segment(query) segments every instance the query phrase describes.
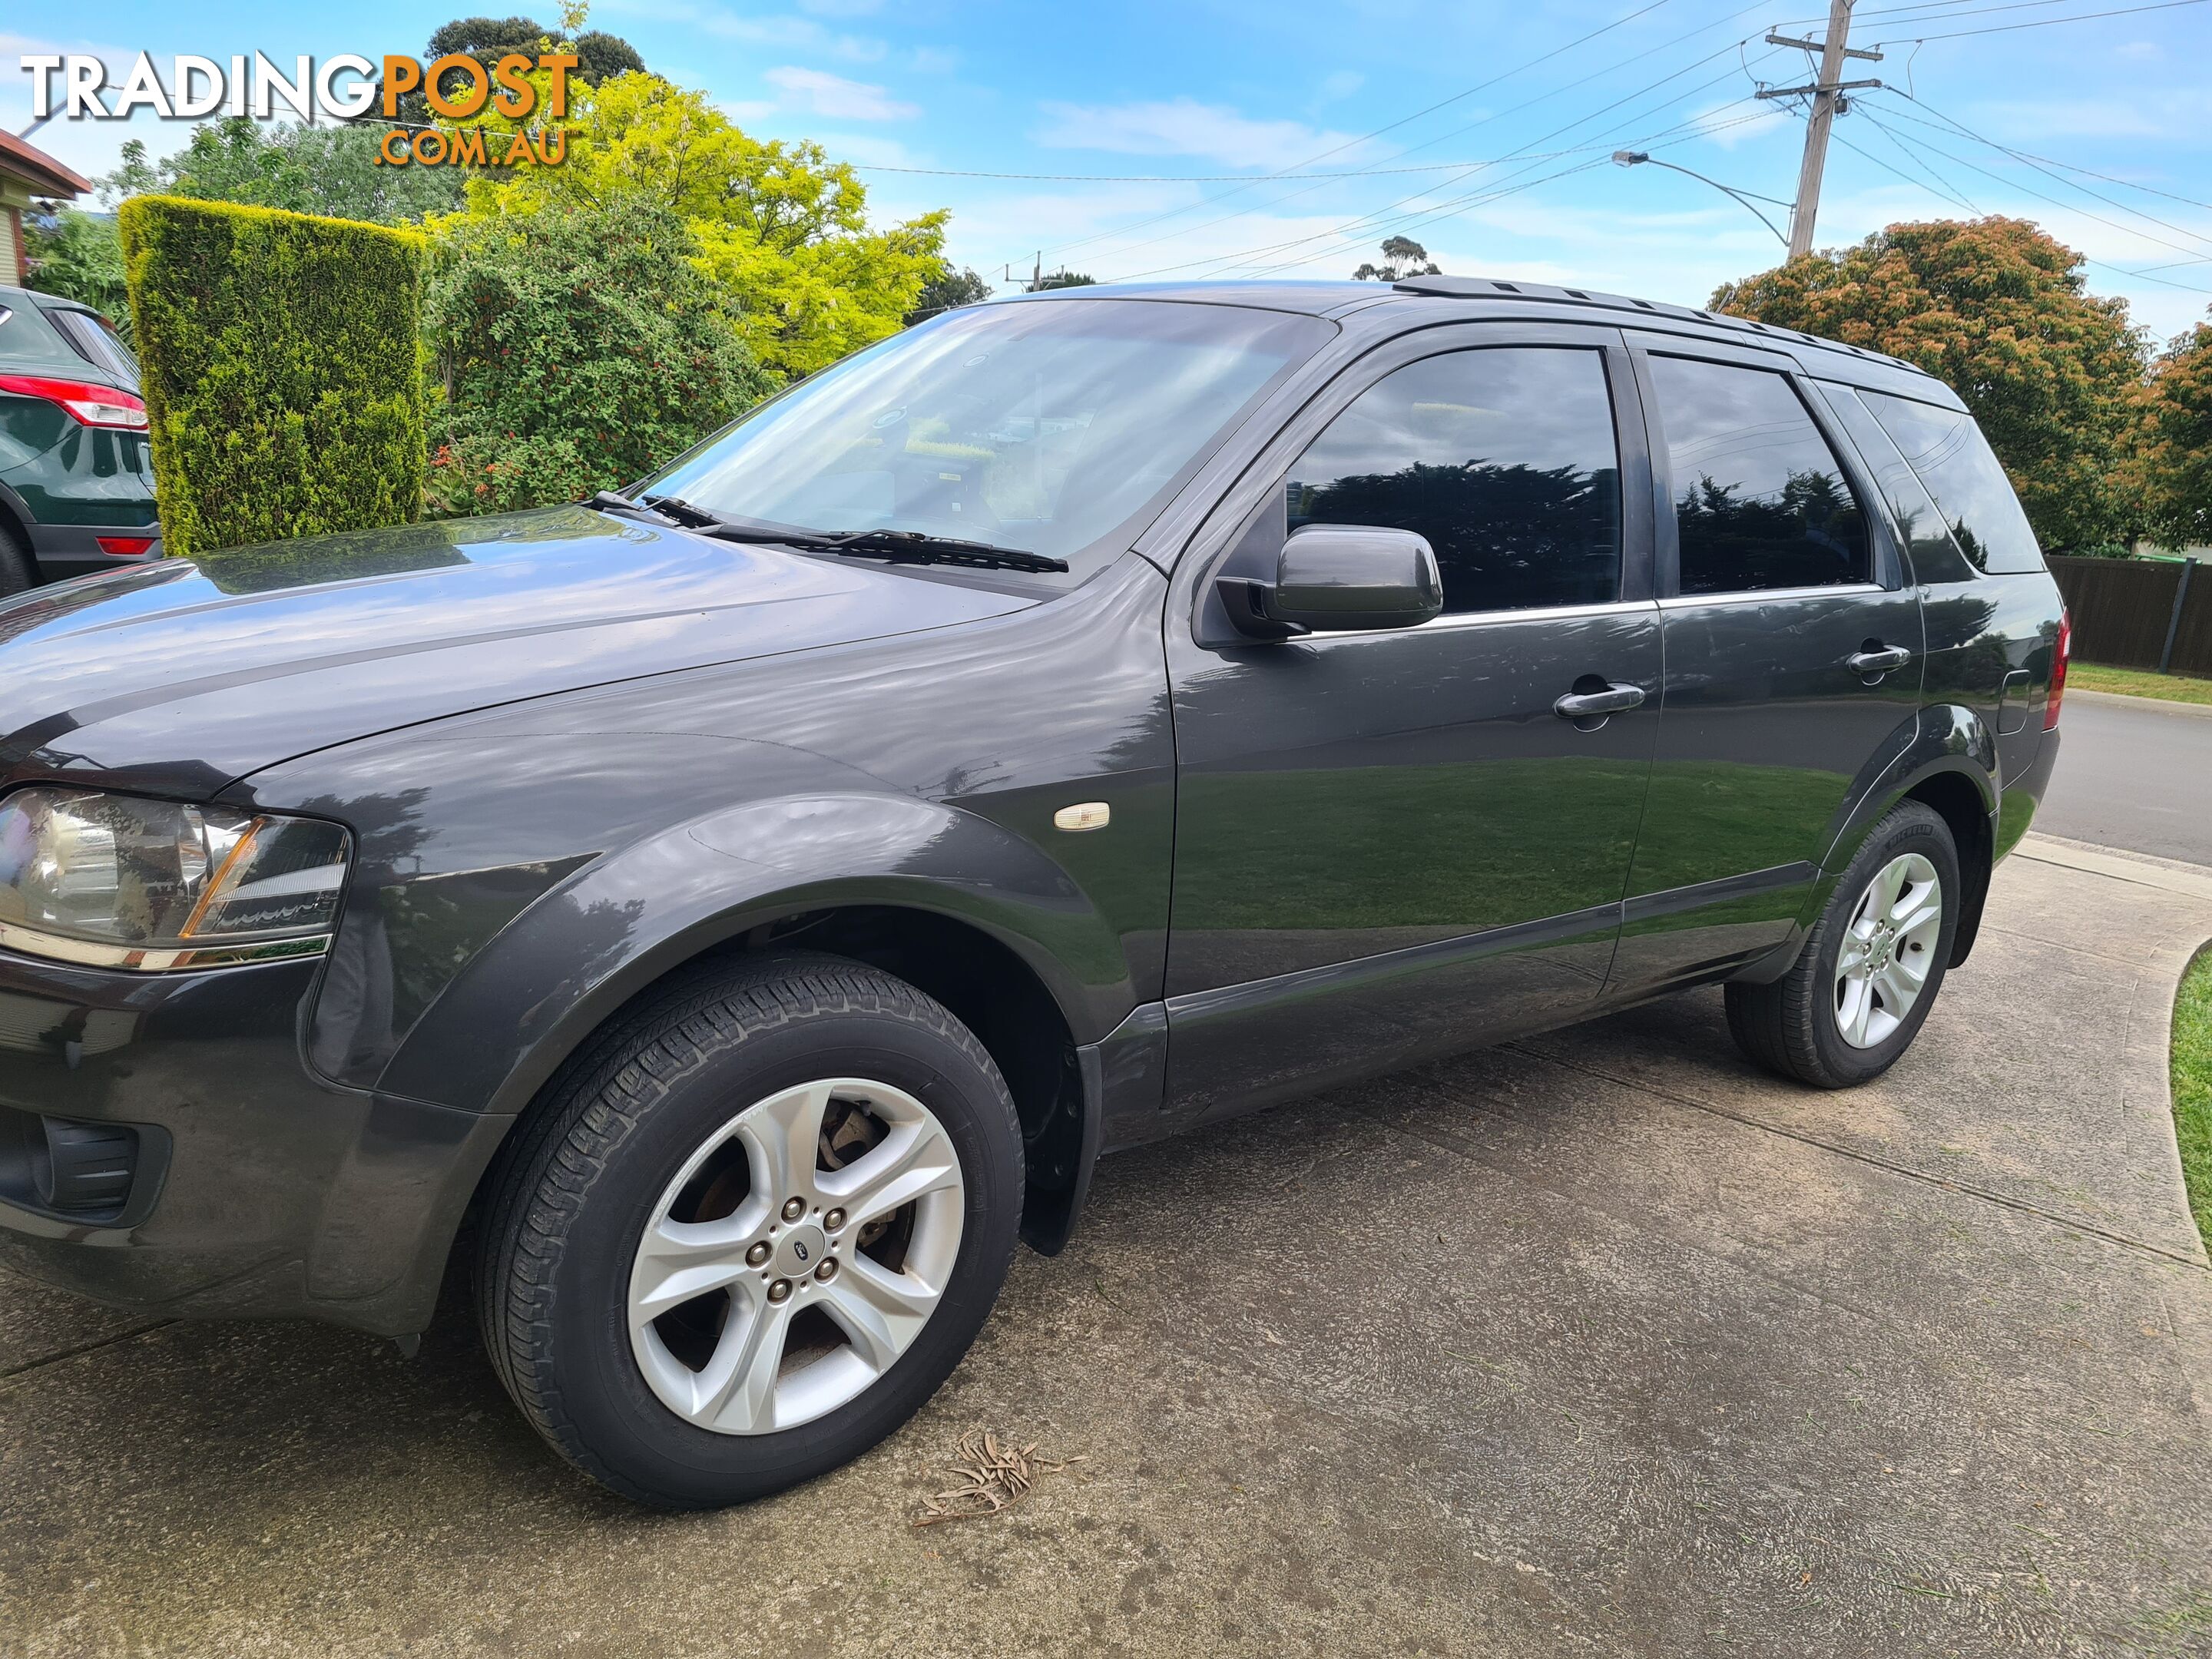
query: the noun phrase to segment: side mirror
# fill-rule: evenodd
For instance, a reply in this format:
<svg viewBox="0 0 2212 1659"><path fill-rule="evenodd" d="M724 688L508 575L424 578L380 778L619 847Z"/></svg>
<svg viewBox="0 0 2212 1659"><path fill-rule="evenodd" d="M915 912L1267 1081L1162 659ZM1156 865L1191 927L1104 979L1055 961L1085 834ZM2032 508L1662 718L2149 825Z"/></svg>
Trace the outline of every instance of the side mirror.
<svg viewBox="0 0 2212 1659"><path fill-rule="evenodd" d="M1220 578L1216 589L1238 630L1252 637L1278 639L1310 631L1346 631L1401 629L1419 625L1440 613L1443 605L1441 575L1427 539L1412 532L1374 526L1314 525L1294 531L1282 548L1273 583L1236 577Z"/></svg>

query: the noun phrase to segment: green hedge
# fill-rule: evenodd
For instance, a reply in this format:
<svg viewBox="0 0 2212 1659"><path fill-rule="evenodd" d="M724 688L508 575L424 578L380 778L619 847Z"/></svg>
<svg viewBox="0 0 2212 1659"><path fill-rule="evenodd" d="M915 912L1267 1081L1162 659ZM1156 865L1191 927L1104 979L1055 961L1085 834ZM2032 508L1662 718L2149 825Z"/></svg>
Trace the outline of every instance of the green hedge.
<svg viewBox="0 0 2212 1659"><path fill-rule="evenodd" d="M418 343L423 249L416 234L371 225L266 209L144 195L125 201L118 218L148 414L165 549L173 555L415 520L422 510L425 434Z"/></svg>

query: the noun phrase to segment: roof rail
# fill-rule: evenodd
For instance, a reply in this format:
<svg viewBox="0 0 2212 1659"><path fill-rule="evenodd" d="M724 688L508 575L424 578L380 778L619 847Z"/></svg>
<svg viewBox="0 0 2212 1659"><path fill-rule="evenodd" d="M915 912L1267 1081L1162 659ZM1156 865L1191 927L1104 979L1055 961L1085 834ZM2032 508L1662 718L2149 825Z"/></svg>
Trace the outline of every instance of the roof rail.
<svg viewBox="0 0 2212 1659"><path fill-rule="evenodd" d="M1424 296L1487 300L1504 299L1529 300L1667 316L1785 339L1839 352L1922 374L1928 372L1904 360L1839 342L1729 314L1601 292L1527 282L1437 275L1407 277L1392 284L1395 291Z"/></svg>

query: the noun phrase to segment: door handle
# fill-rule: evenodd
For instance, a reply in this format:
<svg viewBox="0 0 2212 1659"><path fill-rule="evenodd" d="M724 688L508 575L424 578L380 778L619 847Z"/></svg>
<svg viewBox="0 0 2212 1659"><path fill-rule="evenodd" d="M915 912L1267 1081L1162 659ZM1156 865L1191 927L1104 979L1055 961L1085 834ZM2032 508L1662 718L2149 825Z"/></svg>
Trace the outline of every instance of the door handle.
<svg viewBox="0 0 2212 1659"><path fill-rule="evenodd" d="M1903 667L1911 661L1913 653L1905 647L1884 647L1875 643L1869 647L1850 655L1844 659L1846 666L1862 676L1879 675Z"/></svg>
<svg viewBox="0 0 2212 1659"><path fill-rule="evenodd" d="M1646 693L1640 686L1613 683L1601 690L1581 693L1571 692L1559 697L1553 704L1555 714L1571 720L1607 715L1635 708L1645 700Z"/></svg>

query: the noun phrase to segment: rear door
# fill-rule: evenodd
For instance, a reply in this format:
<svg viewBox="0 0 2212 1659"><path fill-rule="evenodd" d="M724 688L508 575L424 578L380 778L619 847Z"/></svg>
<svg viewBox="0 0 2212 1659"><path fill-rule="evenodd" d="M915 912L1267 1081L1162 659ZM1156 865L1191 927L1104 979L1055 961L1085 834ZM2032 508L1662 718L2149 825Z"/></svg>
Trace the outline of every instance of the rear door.
<svg viewBox="0 0 2212 1659"><path fill-rule="evenodd" d="M1650 798L1628 886L1613 985L1633 992L1711 974L1787 941L1850 805L1889 757L1889 743L1919 707L1923 635L1917 600L1887 538L1877 538L1824 422L1788 360L1655 337L1636 353L1661 501L1654 545L1668 667Z"/></svg>
<svg viewBox="0 0 2212 1659"><path fill-rule="evenodd" d="M1170 606L1168 647L1178 756L1177 826L1169 975L1170 1103L1189 1116L1219 1115L1326 1081L1416 1060L1587 1005L1604 985L1647 779L1661 675L1659 620L1649 588L1650 485L1628 357L1612 330L1458 329L1398 343L1353 371L1279 441L1245 492L1185 559L1183 607ZM1427 536L1442 570L1445 613L1423 627L1255 643L1230 631L1211 596L1215 574L1269 574L1288 532L1309 522L1389 526ZM1578 721L1554 712L1562 695L1610 685L1635 687L1644 706Z"/></svg>

